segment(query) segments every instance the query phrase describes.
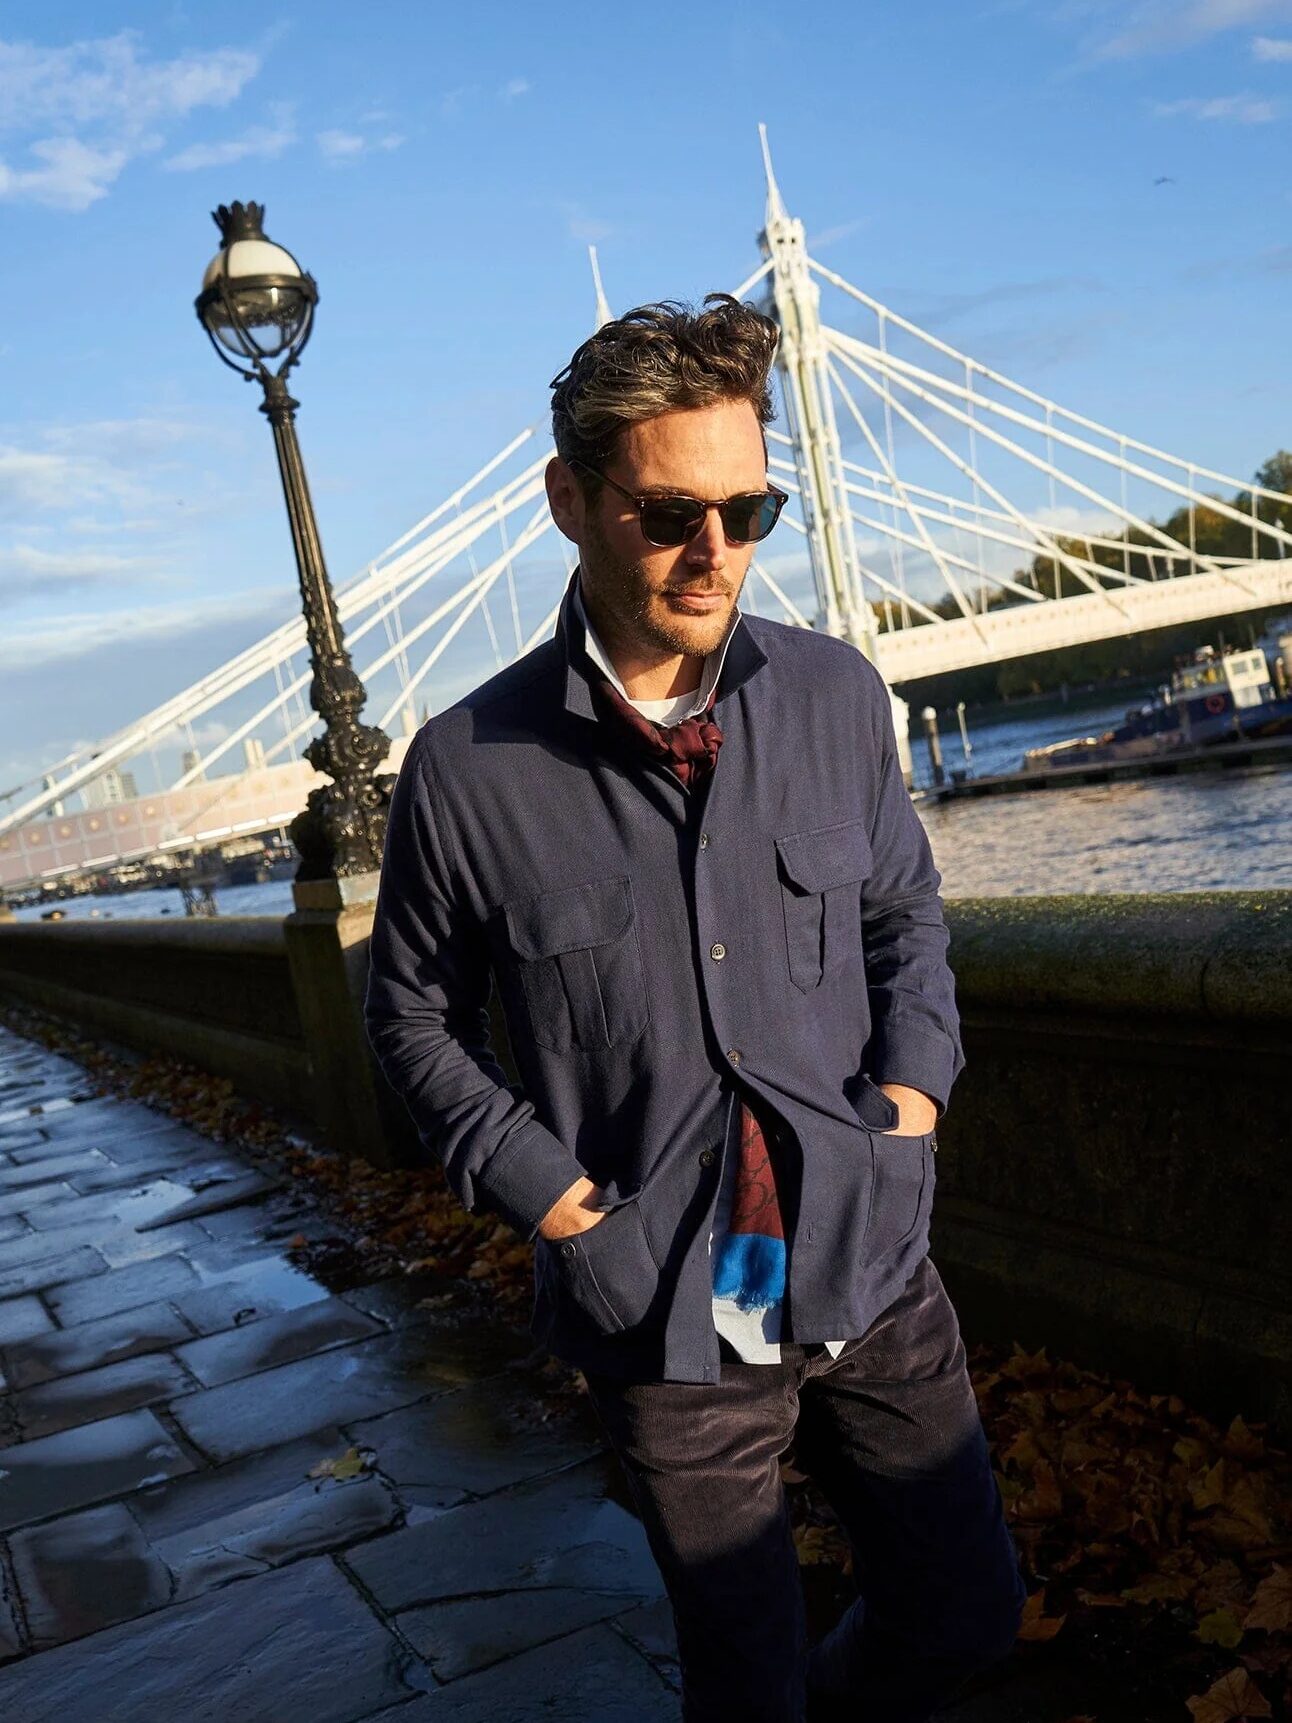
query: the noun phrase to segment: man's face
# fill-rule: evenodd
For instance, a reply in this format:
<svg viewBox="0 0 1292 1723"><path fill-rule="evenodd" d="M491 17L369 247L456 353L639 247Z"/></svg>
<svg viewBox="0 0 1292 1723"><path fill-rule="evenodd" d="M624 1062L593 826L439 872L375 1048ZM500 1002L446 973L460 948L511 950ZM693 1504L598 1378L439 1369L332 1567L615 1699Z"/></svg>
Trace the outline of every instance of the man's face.
<svg viewBox="0 0 1292 1723"><path fill-rule="evenodd" d="M579 546L582 581L591 606L616 645L651 657L674 655L705 657L721 643L756 546L727 544L718 511L710 510L694 538L677 548L656 548L643 537L634 506L606 485L589 505L559 459L549 470L549 495L558 527ZM654 490L714 500L767 488L766 461L761 428L753 405L740 401L672 412L627 427L604 472L635 495Z"/></svg>

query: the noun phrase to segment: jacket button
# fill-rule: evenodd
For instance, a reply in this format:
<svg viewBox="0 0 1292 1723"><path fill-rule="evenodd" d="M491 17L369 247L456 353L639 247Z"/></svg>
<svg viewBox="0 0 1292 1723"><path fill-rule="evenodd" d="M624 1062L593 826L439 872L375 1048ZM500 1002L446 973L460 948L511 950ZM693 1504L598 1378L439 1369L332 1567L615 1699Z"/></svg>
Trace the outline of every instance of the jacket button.
<svg viewBox="0 0 1292 1723"><path fill-rule="evenodd" d="M728 1052L727 1056L731 1064L736 1065L740 1064L743 1056L740 1048L730 1048Z"/></svg>
<svg viewBox="0 0 1292 1723"><path fill-rule="evenodd" d="M720 942L715 942L710 949L710 956L715 961L720 961L724 959L727 953L725 945Z"/></svg>
<svg viewBox="0 0 1292 1723"><path fill-rule="evenodd" d="M562 1244L562 1253L568 1257L573 1257L576 1253L576 1246L571 1242L566 1242Z"/></svg>
<svg viewBox="0 0 1292 1723"><path fill-rule="evenodd" d="M705 1148L698 1155L699 1164L703 1167L707 1168L714 1164L715 1158L715 1154L711 1149Z"/></svg>
<svg viewBox="0 0 1292 1723"><path fill-rule="evenodd" d="M707 848L710 842L710 834L707 832L701 832L699 840L699 847L703 849Z"/></svg>

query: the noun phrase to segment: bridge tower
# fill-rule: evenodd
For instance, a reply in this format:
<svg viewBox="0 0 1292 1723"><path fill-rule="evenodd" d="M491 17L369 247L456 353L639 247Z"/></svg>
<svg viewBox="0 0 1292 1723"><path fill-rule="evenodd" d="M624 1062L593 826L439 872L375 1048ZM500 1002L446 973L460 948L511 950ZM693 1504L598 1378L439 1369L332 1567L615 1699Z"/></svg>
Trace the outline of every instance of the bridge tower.
<svg viewBox="0 0 1292 1723"><path fill-rule="evenodd" d="M826 347L820 315L820 292L809 271L803 222L788 215L774 175L765 125L759 126L767 188L766 220L759 246L770 263L771 298L781 335L777 358L800 492L803 521L819 606L818 627L850 643L876 662L876 617L864 594L826 359ZM890 692L901 764L910 777L908 705Z"/></svg>

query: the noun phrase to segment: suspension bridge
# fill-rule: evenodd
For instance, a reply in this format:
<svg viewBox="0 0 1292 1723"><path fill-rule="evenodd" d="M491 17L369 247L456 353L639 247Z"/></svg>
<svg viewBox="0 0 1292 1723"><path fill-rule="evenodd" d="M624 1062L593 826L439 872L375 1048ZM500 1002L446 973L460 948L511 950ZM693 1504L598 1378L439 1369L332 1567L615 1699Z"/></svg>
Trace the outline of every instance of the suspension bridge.
<svg viewBox="0 0 1292 1723"><path fill-rule="evenodd" d="M741 606L799 627L818 627L849 640L876 663L890 687L965 667L1292 602L1292 497L1193 463L1068 409L963 353L870 296L809 254L803 224L786 210L763 134L766 206L759 267L732 291L767 308L782 329L777 371L783 429L769 427L770 473L791 495L779 531L752 564ZM0 797L0 888L17 889L146 857L196 850L287 825L318 778L299 753L320 723L308 705L309 668L302 620L282 625L126 727L61 759ZM347 642L370 696L364 717L395 735L386 769L396 769L421 714L443 707L550 635L573 561L546 508L543 472L552 452L546 410L337 592ZM592 256L598 323L612 315ZM893 699L900 734L905 738L905 704ZM141 774L154 786L148 794L129 793Z"/></svg>

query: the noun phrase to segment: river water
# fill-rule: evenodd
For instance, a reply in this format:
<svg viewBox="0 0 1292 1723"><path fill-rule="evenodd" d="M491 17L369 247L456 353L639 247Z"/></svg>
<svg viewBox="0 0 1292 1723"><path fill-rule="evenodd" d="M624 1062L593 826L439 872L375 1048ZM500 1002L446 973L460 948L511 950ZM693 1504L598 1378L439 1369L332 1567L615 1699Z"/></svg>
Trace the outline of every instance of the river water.
<svg viewBox="0 0 1292 1723"><path fill-rule="evenodd" d="M919 806L948 897L1292 888L1292 768L1285 766L1250 772L1227 771L1069 788ZM983 776L1019 765L1024 750L1075 735L1099 732L1122 717L1131 696L1103 696L1062 706L999 708L969 724L972 771ZM73 898L61 905L68 917L114 918L184 914L178 889ZM219 912L228 915L284 915L292 909L290 880L217 890ZM948 771L966 765L957 729L943 722L943 754ZM914 711L912 740L917 785L928 779L927 755ZM20 920L39 919L40 910L34 907L14 911Z"/></svg>

